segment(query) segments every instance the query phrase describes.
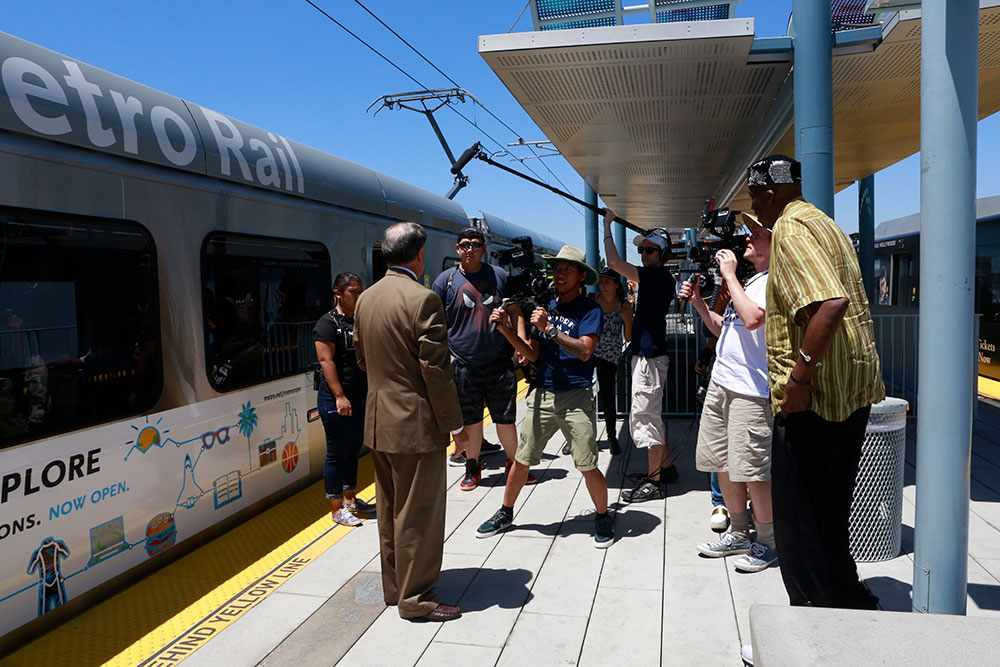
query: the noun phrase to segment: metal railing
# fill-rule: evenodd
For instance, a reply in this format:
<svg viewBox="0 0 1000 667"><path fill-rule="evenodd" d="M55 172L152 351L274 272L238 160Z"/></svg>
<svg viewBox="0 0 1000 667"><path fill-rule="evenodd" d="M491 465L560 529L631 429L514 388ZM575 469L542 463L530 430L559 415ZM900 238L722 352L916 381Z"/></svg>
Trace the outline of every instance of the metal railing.
<svg viewBox="0 0 1000 667"><path fill-rule="evenodd" d="M885 307L875 306L872 311L876 347L879 354L886 395L904 399L910 404L910 417L917 417L917 388L919 312L916 308Z"/></svg>
<svg viewBox="0 0 1000 667"><path fill-rule="evenodd" d="M278 322L267 325L263 358L267 377L276 377L308 368L317 361L312 335L315 321L307 322Z"/></svg>
<svg viewBox="0 0 1000 667"><path fill-rule="evenodd" d="M23 368L58 359L63 359L76 356L78 352L78 326L43 327L24 329L11 329L0 331L0 370Z"/></svg>
<svg viewBox="0 0 1000 667"><path fill-rule="evenodd" d="M648 15L651 23L658 23L733 18L734 6L744 0L649 0L626 5L626 0L530 0L534 31L566 29L623 25L625 16Z"/></svg>
<svg viewBox="0 0 1000 667"><path fill-rule="evenodd" d="M909 417L918 416L918 360L919 342L918 335L919 319L918 308L872 307L872 316L876 347L880 357L882 375L887 395L904 399L910 404ZM671 357L667 391L664 400L663 412L665 416L674 417L696 416L699 411L695 397L698 377L694 372L694 365L707 341L698 316L687 312L683 317L679 313L667 315L668 342ZM630 374L627 365L619 375L616 396L619 417L628 416L631 399ZM976 315L974 332L977 338L980 315ZM973 392L975 397L976 388L974 380Z"/></svg>

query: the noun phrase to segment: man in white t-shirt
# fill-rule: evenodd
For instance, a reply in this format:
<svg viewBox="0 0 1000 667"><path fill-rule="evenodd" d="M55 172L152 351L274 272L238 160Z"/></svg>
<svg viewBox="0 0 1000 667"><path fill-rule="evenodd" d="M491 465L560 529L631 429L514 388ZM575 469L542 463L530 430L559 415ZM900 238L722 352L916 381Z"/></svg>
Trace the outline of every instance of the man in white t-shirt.
<svg viewBox="0 0 1000 667"><path fill-rule="evenodd" d="M753 216L743 213L743 219L750 233L743 257L754 266L756 273L742 286L736 276L737 257L731 250L720 250L715 258L732 299L721 316L709 309L696 286L689 282L683 283L679 296L691 302L708 327L718 338L715 361L700 423L696 457L697 470L718 473L719 483L730 517L730 529L717 541L699 544L697 548L702 555L710 557L740 556L734 562L736 569L745 572L758 572L778 562L774 540L770 477L772 418L769 402L769 388L765 343L766 285L770 256L770 231L759 224ZM747 495L752 502L757 533L755 541L750 538Z"/></svg>

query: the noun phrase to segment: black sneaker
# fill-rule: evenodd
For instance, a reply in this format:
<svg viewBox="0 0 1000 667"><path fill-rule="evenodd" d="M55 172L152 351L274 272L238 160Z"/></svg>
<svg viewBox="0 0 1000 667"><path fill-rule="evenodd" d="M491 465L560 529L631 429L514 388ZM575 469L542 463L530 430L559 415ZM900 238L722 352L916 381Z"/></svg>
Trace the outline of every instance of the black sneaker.
<svg viewBox="0 0 1000 667"><path fill-rule="evenodd" d="M502 450L502 446L499 444L487 442L484 438L481 448L480 453L480 457L487 454L491 454L496 453Z"/></svg>
<svg viewBox="0 0 1000 667"><path fill-rule="evenodd" d="M673 463L668 467L660 469L660 482L663 484L676 482L679 478L679 473L675 465Z"/></svg>
<svg viewBox="0 0 1000 667"><path fill-rule="evenodd" d="M633 489L622 492L622 500L628 503L635 503L661 499L666 497L663 487L658 481L651 480L647 476Z"/></svg>
<svg viewBox="0 0 1000 667"><path fill-rule="evenodd" d="M614 433L609 433L609 446L612 456L617 456L621 454L622 450Z"/></svg>
<svg viewBox="0 0 1000 667"><path fill-rule="evenodd" d="M468 459L465 451L448 456L448 465L454 467L464 467ZM482 465L481 454L480 459L480 465Z"/></svg>
<svg viewBox="0 0 1000 667"><path fill-rule="evenodd" d="M503 507L499 508L492 517L481 525L477 530L476 538L485 538L490 537L509 528L512 524L513 512Z"/></svg>
<svg viewBox="0 0 1000 667"><path fill-rule="evenodd" d="M608 548L614 541L613 518L607 510L604 514L595 514L595 523L594 544L595 548Z"/></svg>
<svg viewBox="0 0 1000 667"><path fill-rule="evenodd" d="M566 456L571 454L571 447L569 443L568 442L561 448L562 455Z"/></svg>

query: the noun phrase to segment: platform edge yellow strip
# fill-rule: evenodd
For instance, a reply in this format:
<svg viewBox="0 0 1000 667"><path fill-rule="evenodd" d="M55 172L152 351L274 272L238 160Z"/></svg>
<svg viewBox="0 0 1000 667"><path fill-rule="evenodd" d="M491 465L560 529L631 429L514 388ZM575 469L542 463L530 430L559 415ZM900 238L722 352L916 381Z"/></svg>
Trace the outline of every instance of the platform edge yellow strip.
<svg viewBox="0 0 1000 667"><path fill-rule="evenodd" d="M187 658L208 639L215 636L223 630L218 619L212 624L212 619L222 615L227 621L225 627L261 602L306 565L335 544L353 529L342 526L330 527L330 518L324 516L236 575L218 586L195 603L151 631L104 664L115 667L136 665L135 654L142 656L141 665L175 665ZM268 569L268 574L253 581L247 586L245 573L260 569ZM165 646L154 638L165 631L176 638ZM195 615L198 609L212 604L213 612L199 619ZM374 494L376 486L372 483L358 494L367 497ZM240 604L241 599L252 592L252 605ZM231 593L237 585L239 591L235 596ZM159 659L173 651L173 656ZM290 555L286 555L290 549L294 552Z"/></svg>
<svg viewBox="0 0 1000 667"><path fill-rule="evenodd" d="M981 375L978 378L978 393L989 398L996 400L1000 400L1000 382Z"/></svg>
<svg viewBox="0 0 1000 667"><path fill-rule="evenodd" d="M143 638L104 664L113 666L134 664L126 658L137 653L148 656L140 664L146 667L159 667L163 665L176 665L191 655L210 639L216 636L241 616L265 599L310 562L321 555L349 532L349 528L339 526L328 528L317 537L311 537L318 527L326 526L328 520L324 517L290 539L255 564L266 566L277 559L274 555L286 551L286 547L298 544L305 539L312 539L292 555L273 565L267 575L256 580L222 604L217 604L232 588L231 584L240 576L234 577L205 596L199 602L216 603L215 610L191 625L189 615L182 612L160 626L159 629L170 629L175 636L173 641L157 650L153 647L143 646L147 641ZM523 379L517 385L517 401L523 400L529 386ZM358 495L370 496L376 490L372 483ZM488 415L484 415L484 427L492 422ZM186 630L179 630L185 623L189 624ZM199 605L191 605L190 610Z"/></svg>

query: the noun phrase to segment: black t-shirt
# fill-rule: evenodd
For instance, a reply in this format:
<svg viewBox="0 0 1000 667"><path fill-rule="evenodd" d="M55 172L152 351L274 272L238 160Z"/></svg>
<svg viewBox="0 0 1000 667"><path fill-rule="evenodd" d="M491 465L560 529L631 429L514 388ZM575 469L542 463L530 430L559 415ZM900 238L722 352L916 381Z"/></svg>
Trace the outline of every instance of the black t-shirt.
<svg viewBox="0 0 1000 667"><path fill-rule="evenodd" d="M334 309L322 316L317 322L313 331L313 340L327 342L334 345L334 362L341 385L346 395L355 396L367 394L367 375L358 367L354 343L354 320L350 316L340 314ZM321 390L330 391L325 378L321 375Z"/></svg>
<svg viewBox="0 0 1000 667"><path fill-rule="evenodd" d="M632 353L642 357L654 357L668 354L665 318L670 304L675 295L675 281L667 266L648 267L638 266L637 270L639 278L638 292L632 330L632 342L630 348Z"/></svg>
<svg viewBox="0 0 1000 667"><path fill-rule="evenodd" d="M471 366L490 366L510 358L512 353L501 333L490 328L489 319L492 312L507 295L506 288L507 273L504 269L484 263L478 272L465 274L457 267L442 272L431 287L440 297L445 307L448 330L448 341L451 354L461 364Z"/></svg>

